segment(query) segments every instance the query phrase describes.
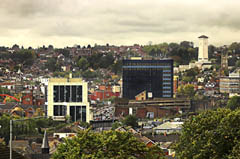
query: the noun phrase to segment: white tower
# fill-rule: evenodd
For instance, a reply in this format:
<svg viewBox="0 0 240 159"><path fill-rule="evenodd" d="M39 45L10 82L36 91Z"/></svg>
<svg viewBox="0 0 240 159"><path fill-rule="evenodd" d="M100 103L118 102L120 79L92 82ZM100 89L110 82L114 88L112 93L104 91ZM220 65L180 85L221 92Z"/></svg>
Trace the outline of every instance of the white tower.
<svg viewBox="0 0 240 159"><path fill-rule="evenodd" d="M198 62L205 63L203 62L208 62L208 37L204 35L203 35L199 37L199 45L198 58Z"/></svg>

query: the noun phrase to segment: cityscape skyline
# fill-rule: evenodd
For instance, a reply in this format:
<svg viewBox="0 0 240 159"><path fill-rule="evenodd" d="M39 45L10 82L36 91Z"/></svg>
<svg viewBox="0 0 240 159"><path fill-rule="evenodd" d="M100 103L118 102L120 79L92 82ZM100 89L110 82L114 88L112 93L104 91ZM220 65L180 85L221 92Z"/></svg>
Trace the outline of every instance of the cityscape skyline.
<svg viewBox="0 0 240 159"><path fill-rule="evenodd" d="M150 0L114 1L105 0L101 1L93 0L92 1L82 0L62 1L64 0L34 0L21 0L17 1L9 0L3 0L0 5L0 35L0 45L11 46L16 43L25 47L31 46L34 47L39 47L43 45L53 45L57 47L73 46L75 44L85 45L89 44L93 45L96 43L102 45L107 43L115 45L131 45L136 44L147 45L150 41L154 44L165 42L173 42L190 41L194 42L195 46L198 46L198 36L203 34L210 37L209 43L217 46L224 45L228 45L238 40L237 38L240 33L240 24L238 21L238 15L240 11L238 9L240 2L232 0L228 1L224 0L200 1L183 0L180 2L176 0L162 0L160 1Z"/></svg>

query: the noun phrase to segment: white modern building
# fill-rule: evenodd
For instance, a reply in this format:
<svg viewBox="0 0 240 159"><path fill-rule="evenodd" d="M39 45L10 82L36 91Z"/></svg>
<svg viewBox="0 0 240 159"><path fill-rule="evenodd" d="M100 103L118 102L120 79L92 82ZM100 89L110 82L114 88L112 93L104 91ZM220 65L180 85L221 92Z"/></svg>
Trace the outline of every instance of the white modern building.
<svg viewBox="0 0 240 159"><path fill-rule="evenodd" d="M50 78L48 83L47 92L47 117L51 117L55 120L65 120L67 116L73 121L81 121L88 122L92 119L90 114L90 108L88 100L88 84L80 78L71 78L71 75L70 78Z"/></svg>

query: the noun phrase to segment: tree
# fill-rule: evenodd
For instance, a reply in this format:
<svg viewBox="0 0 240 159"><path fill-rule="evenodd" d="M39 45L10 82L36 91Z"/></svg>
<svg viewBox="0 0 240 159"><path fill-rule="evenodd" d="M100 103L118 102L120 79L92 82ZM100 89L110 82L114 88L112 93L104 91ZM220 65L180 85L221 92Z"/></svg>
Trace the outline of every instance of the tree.
<svg viewBox="0 0 240 159"><path fill-rule="evenodd" d="M195 94L194 87L192 84L185 84L187 85L181 86L179 87L177 91L178 95L188 97L189 98L193 98Z"/></svg>
<svg viewBox="0 0 240 159"><path fill-rule="evenodd" d="M132 115L129 115L125 117L122 122L124 125L133 127L134 128L138 127L138 123L137 120L138 120L136 116Z"/></svg>
<svg viewBox="0 0 240 159"><path fill-rule="evenodd" d="M240 156L238 152L240 152L239 140L240 138L240 121L239 123L240 115L240 110L231 111L230 109L221 108L216 110L209 110L202 113L196 116L191 116L183 125L182 132L179 140L174 147L176 154L177 158L186 158L203 159L214 158L218 159L223 158L232 158L237 155L238 156L234 158L239 158Z"/></svg>
<svg viewBox="0 0 240 159"><path fill-rule="evenodd" d="M117 74L122 72L122 60L119 60L111 66L112 73L113 71L116 75Z"/></svg>
<svg viewBox="0 0 240 159"><path fill-rule="evenodd" d="M101 57L99 66L102 68L107 68L113 64L114 62L114 58L112 54L110 53L105 56L103 56Z"/></svg>
<svg viewBox="0 0 240 159"><path fill-rule="evenodd" d="M89 130L81 131L76 136L71 139L64 139L64 143L60 144L57 149L57 150L53 155L53 159L92 159L96 158L101 159L125 159L123 158L136 159L138 158L143 159L160 159L163 155L162 150L156 146L148 147L143 143L141 142L130 133L129 132L111 131L105 131L102 133L96 133Z"/></svg>
<svg viewBox="0 0 240 159"><path fill-rule="evenodd" d="M36 57L35 53L31 50L23 49L24 50L20 50L16 52L14 52L14 53L10 55L11 59L17 64L27 65L29 66L33 64L34 60Z"/></svg>
<svg viewBox="0 0 240 159"><path fill-rule="evenodd" d="M96 78L97 77L97 73L94 71L87 70L83 72L82 75L84 78Z"/></svg>
<svg viewBox="0 0 240 159"><path fill-rule="evenodd" d="M228 100L227 106L229 109L234 110L238 108L240 108L240 96L234 96Z"/></svg>
<svg viewBox="0 0 240 159"><path fill-rule="evenodd" d="M117 121L113 123L112 126L112 130L114 130L120 127L121 125L122 127L122 123L121 123Z"/></svg>
<svg viewBox="0 0 240 159"><path fill-rule="evenodd" d="M100 67L100 59L102 58L102 54L98 53L94 53L93 55L92 53L92 56L87 57L87 61L88 61L91 68L96 69Z"/></svg>
<svg viewBox="0 0 240 159"><path fill-rule="evenodd" d="M87 70L87 69L89 66L89 64L86 58L82 57L81 58L78 62L77 64L79 68L83 70L83 71Z"/></svg>
<svg viewBox="0 0 240 159"><path fill-rule="evenodd" d="M50 58L50 60L49 58L45 64L45 67L49 70L53 72L58 71L56 70L60 70L60 66L57 64L57 60L54 58Z"/></svg>

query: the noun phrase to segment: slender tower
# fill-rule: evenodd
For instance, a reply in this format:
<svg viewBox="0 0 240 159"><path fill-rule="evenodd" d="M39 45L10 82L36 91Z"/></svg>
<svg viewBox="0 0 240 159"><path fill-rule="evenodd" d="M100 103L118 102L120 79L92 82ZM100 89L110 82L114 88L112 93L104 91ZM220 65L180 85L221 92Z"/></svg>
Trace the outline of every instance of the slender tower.
<svg viewBox="0 0 240 159"><path fill-rule="evenodd" d="M41 148L42 150L42 154L49 154L49 145L46 131L45 129L44 136Z"/></svg>
<svg viewBox="0 0 240 159"><path fill-rule="evenodd" d="M208 37L204 35L203 35L199 37L199 45L198 58L198 62L205 63L203 62L208 62Z"/></svg>

